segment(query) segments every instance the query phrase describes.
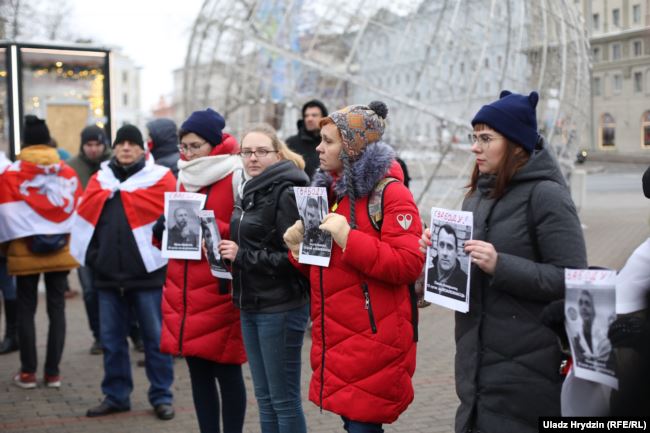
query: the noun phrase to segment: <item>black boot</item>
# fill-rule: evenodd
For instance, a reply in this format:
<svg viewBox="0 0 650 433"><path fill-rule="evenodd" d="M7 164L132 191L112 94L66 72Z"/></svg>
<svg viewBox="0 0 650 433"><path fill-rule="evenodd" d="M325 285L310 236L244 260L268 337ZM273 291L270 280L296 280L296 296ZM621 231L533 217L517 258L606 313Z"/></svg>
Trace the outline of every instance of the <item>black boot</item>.
<svg viewBox="0 0 650 433"><path fill-rule="evenodd" d="M5 338L0 345L0 354L6 354L18 350L17 328L16 311L16 300L4 300L5 310L5 321L6 325L5 330Z"/></svg>

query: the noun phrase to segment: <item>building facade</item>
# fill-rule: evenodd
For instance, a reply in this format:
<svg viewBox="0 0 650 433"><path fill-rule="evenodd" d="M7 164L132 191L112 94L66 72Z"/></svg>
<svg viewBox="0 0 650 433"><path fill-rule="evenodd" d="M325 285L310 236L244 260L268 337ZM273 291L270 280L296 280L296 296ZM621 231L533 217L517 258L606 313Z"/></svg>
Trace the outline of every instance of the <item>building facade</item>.
<svg viewBox="0 0 650 433"><path fill-rule="evenodd" d="M592 68L592 150L605 153L615 153L625 155L650 155L650 0L582 0L582 7L590 39Z"/></svg>

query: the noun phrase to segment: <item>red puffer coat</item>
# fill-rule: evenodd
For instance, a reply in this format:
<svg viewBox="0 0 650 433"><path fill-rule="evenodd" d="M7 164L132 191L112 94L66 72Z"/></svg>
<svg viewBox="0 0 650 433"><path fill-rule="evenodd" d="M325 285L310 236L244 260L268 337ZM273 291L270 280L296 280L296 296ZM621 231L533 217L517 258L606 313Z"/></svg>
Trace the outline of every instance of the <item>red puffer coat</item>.
<svg viewBox="0 0 650 433"><path fill-rule="evenodd" d="M385 176L401 177L401 168L387 160L385 153L393 154L387 145L376 143L367 147L361 158L353 167L353 177L359 197L356 201L356 218L357 228L350 231L345 252L333 241L331 261L328 268L310 266L312 334L311 363L313 370L309 394L310 400L325 409L355 421L377 423L392 423L408 407L414 396L411 379L415 369L416 353L414 331L417 321L415 298L409 293L408 284L416 279L422 269L424 260L418 249L418 242L422 229L418 210L410 192L400 181L388 185L384 192L383 222L380 234L371 224L367 210L368 195L376 183ZM344 179L332 186L332 177L318 173L313 186L329 186L330 205L334 203L331 193L345 194L334 211L350 220L350 201L344 189Z"/></svg>
<svg viewBox="0 0 650 433"><path fill-rule="evenodd" d="M229 281L224 284L212 276L207 260L203 255L201 260L187 260L169 259L166 282L163 289L162 308L163 321L161 339L161 352L177 355L198 357L216 362L230 364L241 364L247 361L242 339L239 310L232 304L231 285ZM222 239L229 239L229 224L234 205L232 182L233 174L230 174L208 187L203 188L198 192L208 194L205 209L214 211ZM231 143L225 142L217 146L211 155L227 153ZM225 144L224 149L218 149Z"/></svg>

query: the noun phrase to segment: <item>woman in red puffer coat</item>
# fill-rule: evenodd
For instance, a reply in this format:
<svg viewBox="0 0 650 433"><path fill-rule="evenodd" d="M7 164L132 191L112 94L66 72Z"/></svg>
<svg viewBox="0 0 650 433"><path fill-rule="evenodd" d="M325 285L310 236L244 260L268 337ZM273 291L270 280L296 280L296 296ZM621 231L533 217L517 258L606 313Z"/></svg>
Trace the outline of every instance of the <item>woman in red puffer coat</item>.
<svg viewBox="0 0 650 433"><path fill-rule="evenodd" d="M185 357L189 369L195 408L201 433L218 432L221 412L225 432L242 432L246 402L246 397L241 366L246 360L241 333L239 311L232 302L230 281L213 278L206 256L199 260L169 259L166 282L163 291L162 310L163 320L161 346L163 352ZM234 205L234 183L241 175L241 160L238 154L239 146L234 138L221 132L226 123L220 114L209 108L202 111L195 111L182 125L179 131L181 158L179 162L179 190L207 194L205 209L214 211L221 238L228 239L230 230L229 224ZM218 390L215 379L220 383Z"/></svg>
<svg viewBox="0 0 650 433"><path fill-rule="evenodd" d="M285 231L284 239L291 251L290 257L295 266L303 268L309 274L311 286L312 349L311 360L313 371L309 395L312 402L341 416L346 430L353 432L382 432L382 423L393 423L413 400L414 394L411 379L415 369L416 353L416 296L409 291L408 284L414 281L422 270L423 258L418 251L418 240L422 230L418 211L411 194L402 182L393 182L385 186L383 200L383 220L380 231L374 228L367 212L368 197L379 181L386 177L401 177L403 173L395 161L393 149L381 141L387 109L382 102L374 102L367 106L351 106L333 113L321 121L321 142L318 147L321 169L315 176L312 185L326 187L329 195L330 212L323 220L320 228L332 234L333 241L331 260L328 267L298 265L299 246L305 233L301 220Z"/></svg>

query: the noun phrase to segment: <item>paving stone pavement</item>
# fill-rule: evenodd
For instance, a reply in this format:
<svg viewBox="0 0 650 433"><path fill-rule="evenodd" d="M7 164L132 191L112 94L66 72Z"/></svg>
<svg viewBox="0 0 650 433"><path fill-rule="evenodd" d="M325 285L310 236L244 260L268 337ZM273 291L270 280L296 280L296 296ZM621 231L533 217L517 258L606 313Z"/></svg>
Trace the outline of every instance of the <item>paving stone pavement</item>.
<svg viewBox="0 0 650 433"><path fill-rule="evenodd" d="M102 357L87 354L91 341L82 300L79 296L67 301L66 311L68 328L66 346L61 367L64 382L60 390L40 387L34 390L21 390L12 385L11 380L19 365L18 352L0 357L0 432L43 432L47 433L78 432L198 432L192 401L190 383L185 363L181 358L175 361L175 377L174 387L176 418L170 421L161 421L155 418L146 398L147 381L143 368L136 366L136 361L143 358L142 354L131 351L131 361L135 384L132 396L132 410L126 413L97 419L85 418L85 410L101 401ZM453 314L447 310L433 306L420 311L420 342L418 346L417 368L414 378L415 400L397 422L384 428L387 433L398 432L451 432L457 400L454 389L453 374ZM634 248L650 235L648 228L649 202L641 197L640 191L588 194L587 205L579 212L585 229L590 264L620 268ZM306 337L303 352L303 399L309 431L315 433L343 432L340 418L328 412L321 413L317 407L306 399L309 376L308 353L311 341ZM245 432L259 432L258 416L249 369L245 367L244 372L248 395ZM42 365L45 349L47 318L42 298L37 313L38 351ZM71 286L78 288L77 276L71 275ZM640 175L642 169L635 166L634 171Z"/></svg>

